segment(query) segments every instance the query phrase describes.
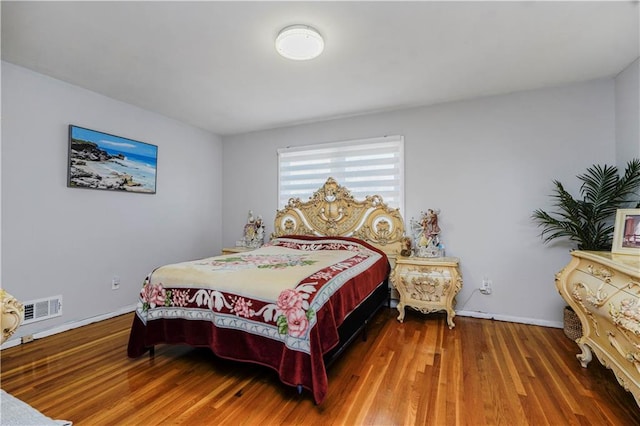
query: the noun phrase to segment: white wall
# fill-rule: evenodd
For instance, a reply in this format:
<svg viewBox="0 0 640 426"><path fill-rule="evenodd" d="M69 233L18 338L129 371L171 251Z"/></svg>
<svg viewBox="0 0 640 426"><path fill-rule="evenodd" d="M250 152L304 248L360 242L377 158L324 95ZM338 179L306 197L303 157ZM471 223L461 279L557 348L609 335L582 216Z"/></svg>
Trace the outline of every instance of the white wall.
<svg viewBox="0 0 640 426"><path fill-rule="evenodd" d="M615 108L616 130L616 164L621 173L625 168L627 163L633 158L640 158L640 57L617 75L615 79Z"/></svg>
<svg viewBox="0 0 640 426"><path fill-rule="evenodd" d="M535 208L551 209L552 179L558 179L574 192L578 186L575 176L594 163L613 163L615 159L614 79L605 79L580 84L351 118L232 136L223 137L224 208L223 213L223 245L232 245L241 235L247 210L262 214L267 224L272 224L277 206L277 148L397 134L405 136L406 204L405 220L428 208L441 208L440 223L448 255L460 257L464 286L458 297L458 310L477 315L557 326L561 326L563 302L555 289L554 276L569 260L569 244L543 245L536 227L530 217ZM484 276L493 280L494 294L485 297L476 291Z"/></svg>
<svg viewBox="0 0 640 426"><path fill-rule="evenodd" d="M219 254L221 237L222 147L218 136L164 117L2 61L2 287L22 301L62 294L63 302L63 317L21 326L15 336L35 333L134 306L143 280L152 269L163 264ZM73 124L158 145L157 193L153 195L66 188L68 124ZM121 278L120 290L110 290L113 274Z"/></svg>
<svg viewBox="0 0 640 426"><path fill-rule="evenodd" d="M458 297L458 309L465 313L558 326L561 322L563 303L553 284L554 274L569 261L569 244L543 245L529 216L536 207L550 209L551 179L560 179L573 193L578 188L575 176L593 163L613 163L624 149L634 149L633 122L621 126L613 112L633 110L633 99L620 100L620 91L627 93L638 73L638 62L616 78L561 87L344 119L221 138L212 134L7 63L2 62L2 212L1 285L21 301L60 294L64 297L63 317L20 327L17 337L130 307L136 300L142 278L156 265L211 255L240 238L248 209L263 215L270 231L277 207L277 148L395 134L405 136L406 166L406 219L417 217L421 210L433 207L441 209L442 236L449 255L460 257L465 286ZM158 194L147 195L66 188L67 126L71 123L159 145ZM493 280L494 294L484 297L475 290L484 276ZM121 276L121 290L112 291L110 285L113 274ZM621 129L631 129L621 146Z"/></svg>

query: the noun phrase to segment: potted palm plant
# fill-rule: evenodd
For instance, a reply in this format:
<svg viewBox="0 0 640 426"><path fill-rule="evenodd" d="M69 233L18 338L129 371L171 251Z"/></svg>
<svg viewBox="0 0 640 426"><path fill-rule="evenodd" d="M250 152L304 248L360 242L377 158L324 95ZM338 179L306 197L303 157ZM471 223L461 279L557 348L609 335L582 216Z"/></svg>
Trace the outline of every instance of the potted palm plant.
<svg viewBox="0 0 640 426"><path fill-rule="evenodd" d="M549 213L541 209L534 210L532 217L542 229L541 233L544 243L560 238L566 238L573 242L579 250L610 250L612 245L616 209L630 207L640 207L640 195L637 190L640 186L640 159L632 159L627 165L623 175L619 175L617 167L594 165L588 168L585 173L576 177L583 183L580 187L580 198L574 198L559 181L554 180L554 191L552 195L557 211ZM574 341L581 336L581 329L578 329L579 321L570 308L565 307L565 334Z"/></svg>

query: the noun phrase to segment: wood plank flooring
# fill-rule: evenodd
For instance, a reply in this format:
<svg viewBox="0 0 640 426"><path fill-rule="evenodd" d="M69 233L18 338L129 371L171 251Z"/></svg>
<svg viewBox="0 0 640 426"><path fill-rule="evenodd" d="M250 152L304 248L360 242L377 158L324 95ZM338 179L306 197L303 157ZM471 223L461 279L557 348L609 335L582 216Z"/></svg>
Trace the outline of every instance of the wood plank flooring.
<svg viewBox="0 0 640 426"><path fill-rule="evenodd" d="M158 346L154 357L126 358L126 347L133 314L128 314L4 350L0 354L2 388L50 417L74 421L74 425L149 425L172 424L209 425L277 425L281 424L354 425L640 425L640 410L631 395L620 387L612 374L594 359L585 370L575 357L578 346L565 337L562 330L504 322L457 317L455 329L449 331L444 314L423 315L414 311L408 312L404 324L396 322L397 310L386 309L376 316L368 331L368 341L357 340L329 370L329 393L323 405L315 405L309 392L299 396L294 389L281 384L271 369L219 359L208 350L166 345Z"/></svg>

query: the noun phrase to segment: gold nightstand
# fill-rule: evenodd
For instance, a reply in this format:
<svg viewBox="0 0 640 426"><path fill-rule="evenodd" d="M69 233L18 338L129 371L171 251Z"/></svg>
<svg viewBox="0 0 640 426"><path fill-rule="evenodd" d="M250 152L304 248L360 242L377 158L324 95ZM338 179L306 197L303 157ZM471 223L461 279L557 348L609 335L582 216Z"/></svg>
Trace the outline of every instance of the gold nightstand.
<svg viewBox="0 0 640 426"><path fill-rule="evenodd" d="M390 280L399 293L400 299L397 308L399 312L398 321L403 322L405 314L405 307L409 306L425 314L440 311L446 311L449 328L455 327L453 320L455 313L453 306L455 297L462 287L462 279L459 269L459 259L452 257L429 258L417 257L407 257L397 256L394 269L390 276Z"/></svg>
<svg viewBox="0 0 640 426"><path fill-rule="evenodd" d="M255 248L247 247L238 246L234 247L230 247L222 248L222 255L240 253L255 250Z"/></svg>

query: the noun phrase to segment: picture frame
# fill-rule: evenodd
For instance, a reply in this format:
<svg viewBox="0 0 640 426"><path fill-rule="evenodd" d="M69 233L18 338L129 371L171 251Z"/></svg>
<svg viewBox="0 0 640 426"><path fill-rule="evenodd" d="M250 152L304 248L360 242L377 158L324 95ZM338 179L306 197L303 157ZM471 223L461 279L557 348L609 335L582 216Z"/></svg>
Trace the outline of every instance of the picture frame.
<svg viewBox="0 0 640 426"><path fill-rule="evenodd" d="M158 146L115 135L70 124L69 129L68 150L67 187L74 188L94 189L137 193L156 194Z"/></svg>
<svg viewBox="0 0 640 426"><path fill-rule="evenodd" d="M615 254L623 254L640 255L640 207L633 209L618 209L616 213L612 251Z"/></svg>

